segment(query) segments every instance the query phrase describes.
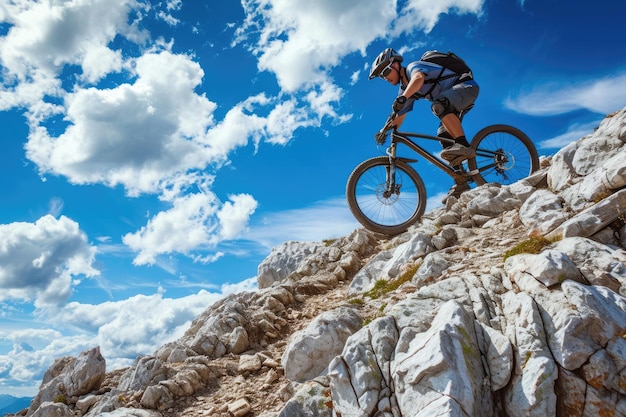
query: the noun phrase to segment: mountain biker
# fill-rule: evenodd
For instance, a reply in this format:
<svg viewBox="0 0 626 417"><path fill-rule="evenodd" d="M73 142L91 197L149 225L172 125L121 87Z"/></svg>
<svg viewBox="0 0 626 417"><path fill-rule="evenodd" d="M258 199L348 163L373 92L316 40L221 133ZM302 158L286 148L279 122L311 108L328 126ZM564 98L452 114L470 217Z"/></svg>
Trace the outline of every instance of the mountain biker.
<svg viewBox="0 0 626 417"><path fill-rule="evenodd" d="M406 67L402 66L403 56L391 48L387 48L375 58L370 72L369 79L380 77L392 84L400 86L398 97L394 101L392 107L398 116L393 123L393 127L398 128L403 122L408 112L412 111L415 100L424 98L432 102L431 109L434 115L440 119L437 136L454 139L455 144L451 145L442 142L443 149L440 156L447 160L453 168L459 166L465 159L474 157L475 153L466 139L461 123L464 114L472 108L479 92L479 86L473 78L472 73L455 74L439 65L430 62L416 61L409 63ZM444 201L450 196L458 197L470 188L467 182L456 180ZM376 140L379 142L385 138L377 135Z"/></svg>

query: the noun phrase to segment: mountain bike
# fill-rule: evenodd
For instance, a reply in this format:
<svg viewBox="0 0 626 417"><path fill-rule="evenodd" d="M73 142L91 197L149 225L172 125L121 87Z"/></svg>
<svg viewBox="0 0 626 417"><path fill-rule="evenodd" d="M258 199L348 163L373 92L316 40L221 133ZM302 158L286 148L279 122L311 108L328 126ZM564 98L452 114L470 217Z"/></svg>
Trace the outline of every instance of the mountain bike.
<svg viewBox="0 0 626 417"><path fill-rule="evenodd" d="M404 232L412 225L420 220L425 210L427 201L425 185L417 171L410 165L418 160L396 155L398 144L405 145L458 182L466 181L477 186L492 182L508 185L526 177L539 169L539 160L537 150L529 137L520 130L512 126L500 124L488 126L480 130L471 140L471 146L477 155L466 160L460 166L452 167L447 161L431 153L415 142L415 138L440 141L447 146L455 144L453 139L412 132L400 132L391 125L396 116L393 112L379 133L384 139L391 130L391 142L386 151L386 156L375 157L364 161L355 168L349 177L346 188L347 202L354 217L366 228L372 231L391 236Z"/></svg>

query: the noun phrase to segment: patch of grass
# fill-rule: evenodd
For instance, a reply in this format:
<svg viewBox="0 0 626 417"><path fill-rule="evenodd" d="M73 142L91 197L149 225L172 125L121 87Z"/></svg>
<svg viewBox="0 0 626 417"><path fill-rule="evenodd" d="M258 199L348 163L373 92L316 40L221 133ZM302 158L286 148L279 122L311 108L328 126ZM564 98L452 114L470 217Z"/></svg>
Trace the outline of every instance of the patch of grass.
<svg viewBox="0 0 626 417"><path fill-rule="evenodd" d="M401 275L394 279L390 280L381 279L377 281L372 289L364 293L364 295L372 299L376 299L390 292L395 290L405 283L411 280L421 265L421 263L413 265L405 270Z"/></svg>
<svg viewBox="0 0 626 417"><path fill-rule="evenodd" d="M599 193L593 200L593 202L597 204L598 203L611 195L611 192L607 191L606 191Z"/></svg>
<svg viewBox="0 0 626 417"><path fill-rule="evenodd" d="M542 236L531 236L529 239L521 242L517 245L506 252L503 257L503 262L510 257L515 255L527 253L530 254L537 254L541 252L543 248L554 242L549 240Z"/></svg>
<svg viewBox="0 0 626 417"><path fill-rule="evenodd" d="M322 240L322 241L326 247L327 247L331 246L334 242L338 240L337 238L329 238L331 239L326 239Z"/></svg>
<svg viewBox="0 0 626 417"><path fill-rule="evenodd" d="M348 303L352 305L362 305L364 304L364 300L361 298L353 298L349 300Z"/></svg>
<svg viewBox="0 0 626 417"><path fill-rule="evenodd" d="M376 299L390 291L390 282L384 279L380 279L375 283L373 288L363 294L366 296L373 299Z"/></svg>
<svg viewBox="0 0 626 417"><path fill-rule="evenodd" d="M54 403L62 403L67 405L67 399L65 395L64 394L60 394L54 399Z"/></svg>

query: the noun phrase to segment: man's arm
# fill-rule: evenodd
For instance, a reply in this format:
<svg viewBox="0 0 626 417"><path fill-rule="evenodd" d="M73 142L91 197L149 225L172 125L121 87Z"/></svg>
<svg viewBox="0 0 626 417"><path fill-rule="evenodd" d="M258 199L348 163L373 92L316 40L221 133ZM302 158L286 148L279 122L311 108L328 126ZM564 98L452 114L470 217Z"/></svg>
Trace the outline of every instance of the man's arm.
<svg viewBox="0 0 626 417"><path fill-rule="evenodd" d="M403 94L407 99L412 96L420 90L424 84L425 78L423 73L419 71L414 71L412 74L406 89Z"/></svg>
<svg viewBox="0 0 626 417"><path fill-rule="evenodd" d="M421 89L424 83L425 78L423 73L419 71L414 71L411 77L407 86L402 95L408 99L416 93ZM394 120L393 125L395 128L399 129L405 118L407 114L406 113L399 116Z"/></svg>
<svg viewBox="0 0 626 417"><path fill-rule="evenodd" d="M399 116L395 118L392 124L392 127L399 129L405 118L407 114L407 113L404 114Z"/></svg>

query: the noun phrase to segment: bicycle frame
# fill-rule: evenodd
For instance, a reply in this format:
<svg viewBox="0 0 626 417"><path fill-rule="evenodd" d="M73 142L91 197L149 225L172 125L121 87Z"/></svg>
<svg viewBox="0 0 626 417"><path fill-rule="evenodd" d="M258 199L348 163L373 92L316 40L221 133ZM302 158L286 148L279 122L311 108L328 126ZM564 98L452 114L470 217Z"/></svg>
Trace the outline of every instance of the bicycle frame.
<svg viewBox="0 0 626 417"><path fill-rule="evenodd" d="M394 129L391 134L391 143L387 151L387 155L389 155L393 171L395 171L394 160L399 159L408 162L417 162L417 160L403 157L398 157L396 153L397 144L403 144L443 171L455 180L465 181L472 176L469 173L463 170L460 172L455 171L447 162L433 155L410 138L416 138L439 141L451 145L456 142L452 139L428 135L419 133L407 132L400 132Z"/></svg>

